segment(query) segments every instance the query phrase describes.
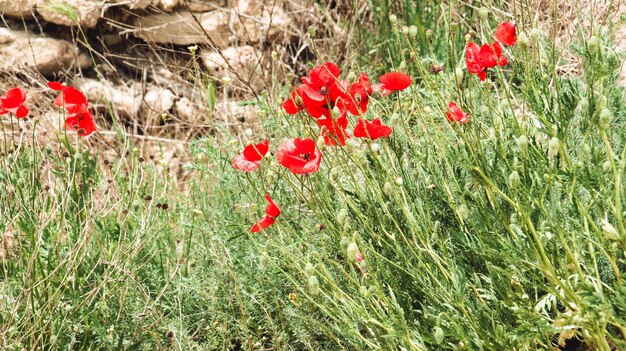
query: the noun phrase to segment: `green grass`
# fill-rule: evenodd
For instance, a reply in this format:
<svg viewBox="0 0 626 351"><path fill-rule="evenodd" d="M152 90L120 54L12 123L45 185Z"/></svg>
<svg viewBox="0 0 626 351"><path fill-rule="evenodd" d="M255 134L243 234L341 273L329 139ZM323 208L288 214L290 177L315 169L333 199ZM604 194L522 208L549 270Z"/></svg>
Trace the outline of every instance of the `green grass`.
<svg viewBox="0 0 626 351"><path fill-rule="evenodd" d="M194 174L187 193L181 193L162 170L161 155L141 155L124 136L117 140L118 157L105 156L60 133L52 146L39 145L37 135L5 133L1 145L0 233L5 254L0 277L0 345L1 349L150 350L547 350L577 339L593 350L626 349L626 260L625 185L626 157L624 88L617 83L620 60L604 32L595 33L600 42L583 35L571 45L583 63L580 76L561 75L551 37L527 30L529 44L508 49L509 66L492 70L489 81L483 83L463 69L464 23L450 31L450 12L433 6L434 17L418 6L400 13L396 2L376 3L372 25L380 35L361 41L362 58L376 46L370 61L349 62L374 78L393 67L407 71L416 79L410 89L387 97L373 96L366 118L379 117L394 129L391 137L373 143L352 138L345 148L324 148L321 171L308 176L293 176L268 155L257 172L247 175L232 168L231 159L250 141L269 139L272 152L285 137L318 137L308 116L286 116L277 101L258 99L260 123L250 136L219 128L220 137L191 141ZM270 193L283 212L274 225L261 233L248 234L249 227L263 214L265 193ZM467 125L451 124L445 117L448 101L455 101L472 115ZM404 24L416 24L419 34L412 36L401 32ZM433 61L447 66L441 74L431 73L428 68ZM479 35L487 39L494 27L485 21ZM395 27L386 22L393 11L400 17ZM355 249L365 258L360 264L354 260Z"/></svg>

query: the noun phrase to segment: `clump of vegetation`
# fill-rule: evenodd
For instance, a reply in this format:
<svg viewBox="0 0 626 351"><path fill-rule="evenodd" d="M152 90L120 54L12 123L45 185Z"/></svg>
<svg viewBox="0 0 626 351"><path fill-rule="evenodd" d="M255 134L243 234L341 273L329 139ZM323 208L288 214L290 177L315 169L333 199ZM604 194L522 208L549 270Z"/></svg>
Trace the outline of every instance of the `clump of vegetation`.
<svg viewBox="0 0 626 351"><path fill-rule="evenodd" d="M626 285L622 275L626 267L625 174L626 162L624 89L618 83L619 56L599 32L573 44L582 62L581 75L565 75L558 71L559 58L554 42L539 29L508 21L489 26L489 11L480 10L481 32L463 35L451 11L441 12L447 28L431 32L421 23L409 25L378 4L374 18L389 34L385 67L365 65L351 72L323 59L292 88L286 87L282 100L256 99L260 124L237 134L218 128L230 140L200 139L191 142L196 178L189 181L189 196L181 196L163 173L159 155L140 155L119 132L120 153L116 159L104 158L83 140L99 136L83 94L57 82L49 85L60 93L55 100L63 129L54 145L41 146L35 132L4 133L0 178L7 191L0 193L2 282L0 289L1 346L5 350L37 349L328 350L508 350L573 349L616 350L626 348ZM36 119L27 123L26 91L12 90L2 98L3 113L13 113L12 128L37 124Z"/></svg>

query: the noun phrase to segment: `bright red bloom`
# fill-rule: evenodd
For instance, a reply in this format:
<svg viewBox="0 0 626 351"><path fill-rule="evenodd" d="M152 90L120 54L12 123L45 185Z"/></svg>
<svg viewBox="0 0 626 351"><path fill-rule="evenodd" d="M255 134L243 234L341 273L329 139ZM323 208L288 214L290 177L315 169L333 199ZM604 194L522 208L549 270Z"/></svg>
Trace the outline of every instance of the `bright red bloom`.
<svg viewBox="0 0 626 351"><path fill-rule="evenodd" d="M370 81L366 73L362 73L358 81L351 85L348 92L348 96L344 98L345 105L348 110L352 115L359 116L367 111L368 101L369 103L369 97L373 91Z"/></svg>
<svg viewBox="0 0 626 351"><path fill-rule="evenodd" d="M514 21L509 21L503 23L497 27L495 34L496 40L506 46L513 46L516 42L516 27Z"/></svg>
<svg viewBox="0 0 626 351"><path fill-rule="evenodd" d="M484 44L480 49L479 56L481 64L485 68L491 68L497 65L501 66L505 66L508 62L507 58L502 55L502 48L499 42L494 42L493 45Z"/></svg>
<svg viewBox="0 0 626 351"><path fill-rule="evenodd" d="M486 78L486 68L483 66L480 53L481 49L476 43L470 42L466 45L465 56L465 60L467 69L471 73L477 74L481 81L484 81Z"/></svg>
<svg viewBox="0 0 626 351"><path fill-rule="evenodd" d="M55 100L55 104L66 109L68 114L78 114L85 113L88 109L88 102L85 96L79 91L75 88L70 86L66 86L58 82L49 82L48 86L54 90L61 91Z"/></svg>
<svg viewBox="0 0 626 351"><path fill-rule="evenodd" d="M302 84L293 92L291 97L282 104L285 111L289 114L296 114L304 109L314 118L318 118L322 116L326 116L330 114L327 101L326 100L326 96L319 93L309 86L304 84Z"/></svg>
<svg viewBox="0 0 626 351"><path fill-rule="evenodd" d="M316 143L311 139L307 139L294 138L285 140L279 145L277 153L277 159L280 164L288 169L295 174L307 174L317 172L320 166L322 155L320 150L316 149Z"/></svg>
<svg viewBox="0 0 626 351"><path fill-rule="evenodd" d="M396 72L390 72L385 74L379 78L380 84L374 85L373 90L376 91L381 91L383 96L388 95L395 91L403 90L409 87L413 80L407 75L402 73Z"/></svg>
<svg viewBox="0 0 626 351"><path fill-rule="evenodd" d="M449 108L448 112L447 113L447 118L452 122L457 122L463 124L467 123L469 120L469 115L465 112L453 102L450 102L448 106Z"/></svg>
<svg viewBox="0 0 626 351"><path fill-rule="evenodd" d="M26 99L26 92L19 88L14 88L7 91L5 95L0 97L0 115L6 114L10 112L15 114L17 118L23 118L27 116L29 112L28 108L23 105Z"/></svg>
<svg viewBox="0 0 626 351"><path fill-rule="evenodd" d="M261 160L267 153L269 148L269 144L267 140L262 143L256 144L250 144L244 148L243 152L237 156L231 161L234 167L245 172L250 172L256 170L260 165Z"/></svg>
<svg viewBox="0 0 626 351"><path fill-rule="evenodd" d="M255 223L250 230L250 232L258 232L266 228L275 223L275 219L279 216L281 212L279 208L272 199L268 193L265 197L269 204L266 207L265 212L266 214L264 218Z"/></svg>
<svg viewBox="0 0 626 351"><path fill-rule="evenodd" d="M85 112L69 114L65 122L65 126L67 130L76 131L79 136L87 136L93 133L96 129L96 127L91 111L87 110Z"/></svg>
<svg viewBox="0 0 626 351"><path fill-rule="evenodd" d="M387 137L392 134L392 130L389 126L382 125L381 119L377 118L372 121L370 121L363 119L358 119L358 120L353 133L355 137L362 138L367 138L375 140L382 137L388 138Z"/></svg>
<svg viewBox="0 0 626 351"><path fill-rule="evenodd" d="M325 144L330 146L339 145L344 146L346 145L346 141L349 137L347 134L346 130L348 123L347 113L344 106L344 109L340 108L340 114L336 120L332 117L326 117L315 120L322 131L322 135L324 138Z"/></svg>
<svg viewBox="0 0 626 351"><path fill-rule="evenodd" d="M340 68L330 61L325 64L317 66L310 70L308 77L302 77L301 80L304 84L310 86L312 89L317 90L321 89L323 87L328 87L334 83L338 78L340 74Z"/></svg>

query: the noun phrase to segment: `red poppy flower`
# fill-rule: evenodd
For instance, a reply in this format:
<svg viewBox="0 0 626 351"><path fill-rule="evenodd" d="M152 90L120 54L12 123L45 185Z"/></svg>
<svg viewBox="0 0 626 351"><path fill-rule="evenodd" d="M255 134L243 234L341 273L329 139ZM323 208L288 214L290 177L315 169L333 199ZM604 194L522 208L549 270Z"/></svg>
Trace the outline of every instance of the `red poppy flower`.
<svg viewBox="0 0 626 351"><path fill-rule="evenodd" d="M263 219L259 220L258 222L254 224L250 230L250 232L258 232L266 228L275 223L275 219L279 216L281 212L279 208L272 199L269 194L264 197L269 203L266 207L265 212L266 214Z"/></svg>
<svg viewBox="0 0 626 351"><path fill-rule="evenodd" d="M322 116L326 116L330 114L327 101L326 96L319 93L309 86L304 84L302 84L293 92L291 97L281 105L288 114L296 114L304 109L314 118L318 118Z"/></svg>
<svg viewBox="0 0 626 351"><path fill-rule="evenodd" d="M65 122L65 126L67 130L76 131L79 136L87 136L93 133L96 129L96 127L91 111L87 110L85 112L69 114Z"/></svg>
<svg viewBox="0 0 626 351"><path fill-rule="evenodd" d="M392 133L392 129L390 127L383 125L380 119L377 118L372 121L370 121L363 119L358 119L358 120L353 133L355 137L362 138L367 138L375 140L382 137L388 138Z"/></svg>
<svg viewBox="0 0 626 351"><path fill-rule="evenodd" d="M26 95L25 91L19 88L14 88L7 91L5 95L0 97L0 115L6 114L10 112L15 114L17 118L23 118L27 116L29 112L28 108L23 105L26 99Z"/></svg>
<svg viewBox="0 0 626 351"><path fill-rule="evenodd" d="M346 130L348 123L347 112L346 114L345 107L340 113L340 114L336 120L331 117L326 117L315 120L322 131L322 135L324 138L325 144L331 146L337 145L346 146L346 140L349 138L347 134Z"/></svg>
<svg viewBox="0 0 626 351"><path fill-rule="evenodd" d="M412 79L407 75L402 73L396 72L390 72L385 74L379 78L380 83L373 86L373 91L381 91L383 96L388 95L395 91L403 90L409 87L412 81Z"/></svg>
<svg viewBox="0 0 626 351"><path fill-rule="evenodd" d="M359 116L367 111L368 101L369 103L369 97L373 91L370 81L366 73L362 73L358 81L351 85L348 92L350 96L344 97L345 105L348 110L352 115Z"/></svg>
<svg viewBox="0 0 626 351"><path fill-rule="evenodd" d="M502 48L498 42L494 42L493 45L484 44L480 49L479 56L480 62L484 69L491 68L497 65L501 66L505 66L508 61L506 57L502 56Z"/></svg>
<svg viewBox="0 0 626 351"><path fill-rule="evenodd" d="M235 157L232 161L234 167L245 172L250 172L256 170L260 165L262 158L267 154L269 147L268 141L267 140L262 143L256 144L251 144L245 147L242 153Z"/></svg>
<svg viewBox="0 0 626 351"><path fill-rule="evenodd" d="M330 61L324 64L317 66L310 70L308 77L302 77L301 80L304 84L310 87L315 90L319 90L323 87L328 87L334 83L338 78L340 74L340 68Z"/></svg>
<svg viewBox="0 0 626 351"><path fill-rule="evenodd" d="M307 174L317 172L320 166L322 156L321 151L317 150L315 142L311 139L307 139L294 138L285 140L279 145L277 153L277 159L280 164L288 169L295 174Z"/></svg>
<svg viewBox="0 0 626 351"><path fill-rule="evenodd" d="M481 56L481 49L476 43L470 42L466 45L465 58L466 66L469 72L473 73L478 75L481 81L484 81L486 78L486 70L482 63Z"/></svg>
<svg viewBox="0 0 626 351"><path fill-rule="evenodd" d="M463 124L467 123L469 120L469 115L465 112L453 102L450 102L448 106L449 108L448 112L447 113L447 118L452 122L457 122Z"/></svg>
<svg viewBox="0 0 626 351"><path fill-rule="evenodd" d="M70 86L66 86L58 82L49 82L48 86L54 90L61 91L61 92L54 101L57 106L65 108L69 114L81 114L87 112L88 102L85 96L79 91L75 88Z"/></svg>
<svg viewBox="0 0 626 351"><path fill-rule="evenodd" d="M516 27L514 21L509 21L503 23L497 27L495 34L496 40L506 46L513 46L516 42Z"/></svg>

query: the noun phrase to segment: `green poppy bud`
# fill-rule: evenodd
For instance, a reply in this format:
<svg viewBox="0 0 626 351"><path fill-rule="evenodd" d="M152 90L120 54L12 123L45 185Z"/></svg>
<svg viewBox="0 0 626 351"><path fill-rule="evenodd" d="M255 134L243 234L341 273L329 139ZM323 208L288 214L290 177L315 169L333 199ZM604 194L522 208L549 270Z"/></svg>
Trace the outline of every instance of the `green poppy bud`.
<svg viewBox="0 0 626 351"><path fill-rule="evenodd" d="M340 241L340 244L341 248L347 248L347 247L351 241L350 238L346 237L342 237Z"/></svg>
<svg viewBox="0 0 626 351"><path fill-rule="evenodd" d="M554 157L559 152L561 145L561 144L560 140L556 137L552 137L549 142L548 152L551 157Z"/></svg>
<svg viewBox="0 0 626 351"><path fill-rule="evenodd" d="M408 34L411 38L415 38L417 36L418 30L417 26L413 25L411 25L408 29Z"/></svg>
<svg viewBox="0 0 626 351"><path fill-rule="evenodd" d="M589 159L591 156L591 148L589 144L585 143L582 148L583 154L583 156L587 159Z"/></svg>
<svg viewBox="0 0 626 351"><path fill-rule="evenodd" d="M588 52L592 55L595 55L601 43L601 42L600 38L594 35L594 36L591 37L587 43Z"/></svg>
<svg viewBox="0 0 626 351"><path fill-rule="evenodd" d="M433 35L433 31L431 29L427 29L429 30L426 30L425 35L427 40L430 40L431 39Z"/></svg>
<svg viewBox="0 0 626 351"><path fill-rule="evenodd" d="M463 69L461 67L457 67L455 70L455 75L456 81L460 83L463 79L464 73Z"/></svg>
<svg viewBox="0 0 626 351"><path fill-rule="evenodd" d="M529 142L529 141L527 137L528 136L522 135L521 136L517 138L516 143L517 141L517 145L521 154L526 154L528 150Z"/></svg>
<svg viewBox="0 0 626 351"><path fill-rule="evenodd" d="M309 277L308 282L309 291L311 294L312 295L317 295L319 292L319 282L316 276L315 277L314 275Z"/></svg>
<svg viewBox="0 0 626 351"><path fill-rule="evenodd" d="M529 41L528 37L525 32L522 32L518 34L517 38L517 42L519 46L523 48L527 48L529 45Z"/></svg>
<svg viewBox="0 0 626 351"><path fill-rule="evenodd" d="M483 7L481 7L478 11L478 15L480 19L485 20L487 19L489 14L489 10L487 8Z"/></svg>
<svg viewBox="0 0 626 351"><path fill-rule="evenodd" d="M308 275L310 275L314 270L314 265L312 263L308 262L307 262L304 268L305 273Z"/></svg>
<svg viewBox="0 0 626 351"><path fill-rule="evenodd" d="M403 34L408 35L409 33L409 27L407 26L402 26L401 31Z"/></svg>
<svg viewBox="0 0 626 351"><path fill-rule="evenodd" d="M356 256L356 253L359 251L358 248L357 244L355 242L351 242L348 246L346 252L347 250L347 256L349 260L354 260Z"/></svg>
<svg viewBox="0 0 626 351"><path fill-rule="evenodd" d="M602 164L602 168L604 172L610 172L612 170L612 166L611 162L607 160Z"/></svg>
<svg viewBox="0 0 626 351"><path fill-rule="evenodd" d="M609 128L612 117L611 111L607 108L603 108L600 112L599 117L599 124L600 128L604 129L608 129Z"/></svg>
<svg viewBox="0 0 626 351"><path fill-rule="evenodd" d="M469 210L465 204L461 204L457 209L457 213L459 217L462 221L466 221L469 217Z"/></svg>
<svg viewBox="0 0 626 351"><path fill-rule="evenodd" d="M396 24L398 21L397 16L395 14L391 14L389 17L389 20L391 24Z"/></svg>
<svg viewBox="0 0 626 351"><path fill-rule="evenodd" d="M443 329L439 327L435 327L433 333L435 340L438 344L440 344L444 341L444 337L445 337Z"/></svg>
<svg viewBox="0 0 626 351"><path fill-rule="evenodd" d="M392 186L390 182L385 182L384 186L383 187L383 193L388 196L390 196L392 192Z"/></svg>
<svg viewBox="0 0 626 351"><path fill-rule="evenodd" d="M316 145L318 149L323 149L325 145L325 140L322 134L317 138Z"/></svg>
<svg viewBox="0 0 626 351"><path fill-rule="evenodd" d="M533 28L530 33L531 40L534 42L538 42L541 36L541 30L537 28Z"/></svg>
<svg viewBox="0 0 626 351"><path fill-rule="evenodd" d="M511 189L515 189L519 186L520 182L520 176L518 172L516 171L512 171L508 178L508 184Z"/></svg>
<svg viewBox="0 0 626 351"><path fill-rule="evenodd" d="M345 224L347 216L348 216L348 212L346 208L341 208L337 215L337 221L340 226L342 226Z"/></svg>

